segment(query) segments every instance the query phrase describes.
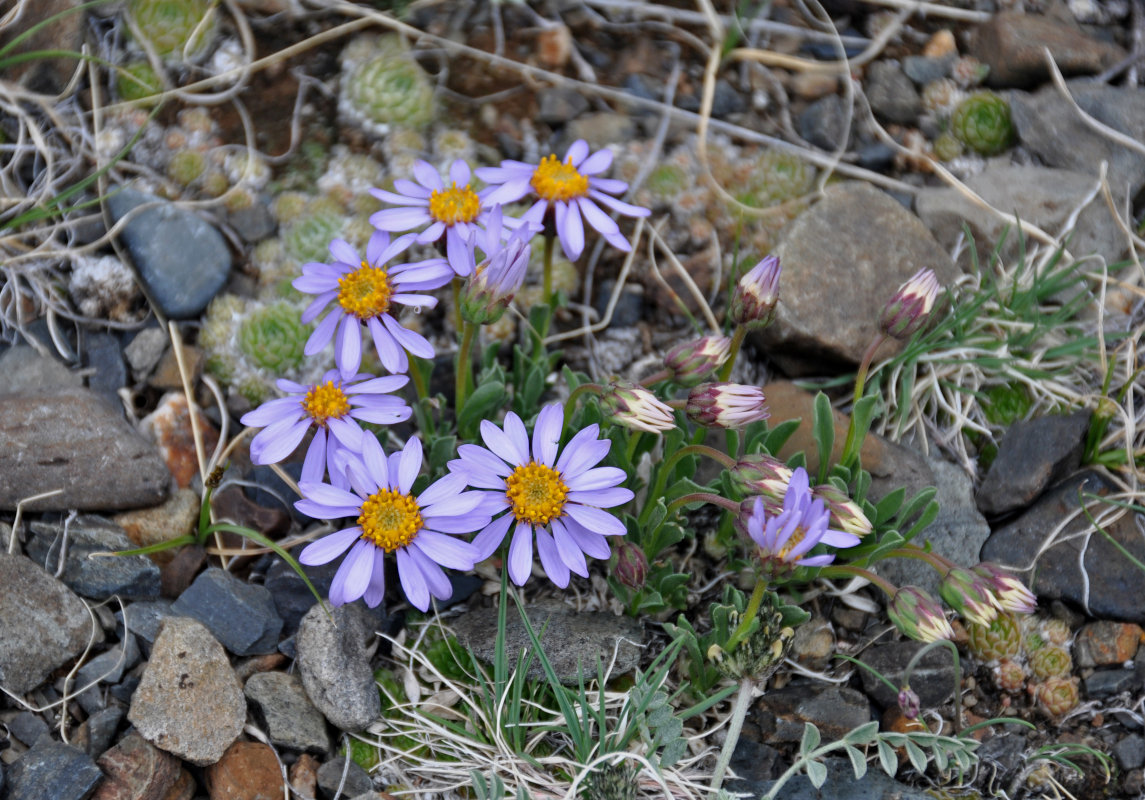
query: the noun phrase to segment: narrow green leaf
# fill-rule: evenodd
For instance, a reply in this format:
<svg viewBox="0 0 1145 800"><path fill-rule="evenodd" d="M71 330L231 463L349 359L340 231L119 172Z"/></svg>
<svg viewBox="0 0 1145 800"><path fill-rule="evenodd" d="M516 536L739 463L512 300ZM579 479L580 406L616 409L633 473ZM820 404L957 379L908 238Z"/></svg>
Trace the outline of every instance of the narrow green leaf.
<svg viewBox="0 0 1145 800"><path fill-rule="evenodd" d="M824 482L831 460L835 434L833 412L829 399L825 393L819 392L814 399L813 424L813 438L816 444L820 462L818 483Z"/></svg>
<svg viewBox="0 0 1145 800"><path fill-rule="evenodd" d="M863 778L866 773L868 767L865 755L855 747L847 745L845 749L849 757L857 780Z"/></svg>
<svg viewBox="0 0 1145 800"><path fill-rule="evenodd" d="M909 739L905 742L905 747L908 758L916 770L920 773L925 772L927 764L927 758L925 752L913 741Z"/></svg>
<svg viewBox="0 0 1145 800"><path fill-rule="evenodd" d="M823 786L827 779L828 775L828 769L821 761L813 760L806 763L806 769L808 777L813 786L817 789Z"/></svg>
<svg viewBox="0 0 1145 800"><path fill-rule="evenodd" d="M489 382L477 387L467 399L457 418L458 429L462 431L475 430L478 422L491 416L494 411L503 406L507 396L504 384L497 382Z"/></svg>
<svg viewBox="0 0 1145 800"><path fill-rule="evenodd" d="M809 722L806 722L803 730L802 739L800 746L800 753L803 755L808 755L818 746L821 740L820 733L815 725Z"/></svg>
<svg viewBox="0 0 1145 800"><path fill-rule="evenodd" d="M894 777L897 772L898 764L896 753L894 748L884 739L878 740L878 753L881 766L889 776Z"/></svg>

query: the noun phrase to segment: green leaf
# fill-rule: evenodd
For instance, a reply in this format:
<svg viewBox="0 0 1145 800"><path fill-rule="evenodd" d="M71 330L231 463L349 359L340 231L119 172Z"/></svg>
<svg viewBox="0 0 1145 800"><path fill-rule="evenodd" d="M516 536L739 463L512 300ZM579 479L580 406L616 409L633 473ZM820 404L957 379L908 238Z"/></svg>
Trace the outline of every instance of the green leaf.
<svg viewBox="0 0 1145 800"><path fill-rule="evenodd" d="M659 761L661 767L670 767L677 763L687 753L687 740L682 738L678 738L665 745L661 752Z"/></svg>
<svg viewBox="0 0 1145 800"><path fill-rule="evenodd" d="M937 743L933 750L933 753L936 766L939 771L945 772L948 769L949 761L945 748L941 745Z"/></svg>
<svg viewBox="0 0 1145 800"><path fill-rule="evenodd" d="M820 463L818 484L824 482L831 462L835 431L833 411L829 399L825 393L819 391L814 400L813 425L813 438L816 444Z"/></svg>
<svg viewBox="0 0 1145 800"><path fill-rule="evenodd" d="M875 506L876 510L875 520L871 520L875 526L879 526L893 518L902 506L906 493L906 489L901 487L894 490L881 499Z"/></svg>
<svg viewBox="0 0 1145 800"><path fill-rule="evenodd" d="M878 721L871 721L860 726L848 732L843 738L844 741L853 745L862 745L874 742L877 736L879 725Z"/></svg>
<svg viewBox="0 0 1145 800"><path fill-rule="evenodd" d="M776 454L800 426L802 420L798 419L787 420L777 425L769 431L763 441L763 450L770 454Z"/></svg>
<svg viewBox="0 0 1145 800"><path fill-rule="evenodd" d="M497 382L490 382L479 385L467 399L464 406L458 414L457 423L459 431L475 430L479 422L492 416L494 411L504 406L507 396L504 384Z"/></svg>
<svg viewBox="0 0 1145 800"><path fill-rule="evenodd" d="M850 760L857 780L863 778L867 771L868 766L865 755L855 747L847 745L845 749Z"/></svg>
<svg viewBox="0 0 1145 800"><path fill-rule="evenodd" d="M897 757L894 748L884 739L878 740L878 753L881 766L889 776L894 777L897 771L898 765Z"/></svg>
<svg viewBox="0 0 1145 800"><path fill-rule="evenodd" d="M808 777L813 786L817 789L823 786L827 779L828 775L828 769L821 761L813 760L806 763L806 769Z"/></svg>
<svg viewBox="0 0 1145 800"><path fill-rule="evenodd" d="M925 753L912 739L907 739L905 743L905 747L908 758L916 770L920 773L925 772L927 764L927 758Z"/></svg>
<svg viewBox="0 0 1145 800"><path fill-rule="evenodd" d="M821 740L820 732L814 724L807 722L804 727L800 748L801 755L808 755L818 746Z"/></svg>

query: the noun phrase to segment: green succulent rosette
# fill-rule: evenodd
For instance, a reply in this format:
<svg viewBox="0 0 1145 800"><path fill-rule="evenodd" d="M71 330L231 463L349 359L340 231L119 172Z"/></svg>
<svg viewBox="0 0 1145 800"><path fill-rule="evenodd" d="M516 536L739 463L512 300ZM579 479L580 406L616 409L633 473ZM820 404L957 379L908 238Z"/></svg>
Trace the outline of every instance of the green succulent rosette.
<svg viewBox="0 0 1145 800"><path fill-rule="evenodd" d="M962 101L956 108L951 118L951 130L956 137L968 147L980 154L986 156L996 155L1011 146L1014 136L1010 105L1004 98L992 92L975 92Z"/></svg>

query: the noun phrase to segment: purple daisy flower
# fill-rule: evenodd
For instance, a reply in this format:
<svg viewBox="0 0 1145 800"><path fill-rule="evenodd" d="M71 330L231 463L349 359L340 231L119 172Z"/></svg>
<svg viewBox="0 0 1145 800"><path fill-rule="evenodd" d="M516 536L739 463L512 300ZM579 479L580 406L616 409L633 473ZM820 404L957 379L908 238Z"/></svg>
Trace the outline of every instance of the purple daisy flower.
<svg viewBox="0 0 1145 800"><path fill-rule="evenodd" d="M776 572L801 566L818 567L830 564L834 559L834 554L805 555L818 544L839 548L849 548L859 543L859 536L828 528L830 513L823 501L812 497L807 472L801 467L794 471L786 491L781 509L776 513L769 512L762 497L751 498L744 503L745 511L750 510L745 519L739 519L740 526L759 548L757 554L765 566Z"/></svg>
<svg viewBox="0 0 1145 800"><path fill-rule="evenodd" d="M316 429L303 464L301 481L322 481L324 470L328 469L332 482L343 487L347 485L336 458L339 448L360 453L364 436L358 421L389 425L404 421L411 416L411 409L402 398L388 394L403 387L409 380L405 375L378 377L362 374L343 381L337 370L329 370L318 383L306 385L283 379L277 380L278 389L293 396L271 400L240 418L244 425L263 428L250 443L251 461L260 465L279 463L295 450L311 427Z"/></svg>
<svg viewBox="0 0 1145 800"><path fill-rule="evenodd" d="M406 351L423 358L434 357L434 347L422 336L401 326L390 312L395 303L420 310L437 306L437 298L413 293L439 288L451 279L453 272L444 259L432 259L422 262L383 266L385 262L407 249L417 237L410 233L391 242L387 233L378 231L370 237L364 261L344 239L334 239L328 248L335 261L330 264L312 262L302 265L303 275L291 283L298 291L318 295L301 316L304 323L313 322L332 302L335 307L317 326L306 343L304 354L310 356L322 350L336 334L335 360L343 378L357 373L361 363L361 322L368 328L382 365L391 373L405 373L409 366Z"/></svg>
<svg viewBox="0 0 1145 800"><path fill-rule="evenodd" d="M399 206L377 212L370 217L370 223L381 231L398 232L426 226L415 238L418 243L424 244L439 241L444 235L446 242L446 258L456 274L466 277L471 272L471 259L465 256L472 233L486 222L488 211L480 195L470 187L471 171L466 161L457 158L449 168L450 186L446 187L437 169L421 159L414 163L413 172L416 182L403 179L393 181L397 193L379 189L370 189L370 193L379 200Z"/></svg>
<svg viewBox="0 0 1145 800"><path fill-rule="evenodd" d="M611 555L606 536L621 536L627 532L624 523L606 510L632 500L634 492L617 486L628 477L617 467L595 467L609 452L611 441L599 439L599 425L590 425L573 436L561 453L559 443L563 426L563 406L558 403L545 406L539 413L531 441L519 416L512 412L507 413L503 429L484 419L481 424L481 437L486 447L466 443L458 448L459 459L449 462L450 471L460 475L487 497L487 508L494 514L507 510L484 527L473 541L480 561L493 554L514 525L508 560L509 576L519 586L531 575L534 535L542 566L550 579L561 588L567 586L571 572L588 577L585 555L606 560Z"/></svg>
<svg viewBox="0 0 1145 800"><path fill-rule="evenodd" d="M483 198L488 205L516 202L531 192L539 198L520 219L537 224L541 224L551 208L555 219L555 228L565 254L571 260L576 260L584 249L584 220L611 244L625 253L632 250L628 240L621 234L617 223L601 209L601 205L628 217L643 217L651 214L648 209L626 203L612 196L628 190L625 181L596 177L611 166L613 156L610 150L604 149L590 155L588 143L578 139L569 148L562 162L554 155L549 155L536 165L510 160L502 161L500 167L479 168L476 172L479 177L491 185L491 191Z"/></svg>
<svg viewBox="0 0 1145 800"><path fill-rule="evenodd" d="M358 524L337 531L309 544L299 555L300 563L313 566L328 563L350 549L331 582L330 601L335 607L362 597L371 608L381 603L385 593L385 554L395 553L400 583L409 603L425 612L429 607L431 596L445 601L452 595L451 583L441 567L469 571L478 560L476 547L454 536L475 531L489 523L490 515L480 510L485 500L480 492L465 492L464 477L450 474L433 483L415 497L409 493L422 465L422 444L416 437L408 440L402 451L386 456L376 438L365 435L361 457L347 453L343 456L352 491L321 483L303 481L298 484L303 498L294 504L303 513L318 519L356 518Z"/></svg>

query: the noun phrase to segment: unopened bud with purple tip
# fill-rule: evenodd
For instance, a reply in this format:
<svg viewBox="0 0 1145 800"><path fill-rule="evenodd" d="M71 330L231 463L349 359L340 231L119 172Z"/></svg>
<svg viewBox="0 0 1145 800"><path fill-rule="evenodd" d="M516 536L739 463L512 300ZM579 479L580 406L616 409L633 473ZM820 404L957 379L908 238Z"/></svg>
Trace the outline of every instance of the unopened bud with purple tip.
<svg viewBox="0 0 1145 800"><path fill-rule="evenodd" d="M608 420L622 426L651 433L660 433L674 428L676 424L672 409L657 398L650 390L628 381L614 380L607 385L601 397L601 404Z"/></svg>
<svg viewBox="0 0 1145 800"><path fill-rule="evenodd" d="M745 495L762 495L773 500L777 504L781 503L791 479L793 472L792 468L772 456L760 453L742 456L728 471L733 487Z"/></svg>
<svg viewBox="0 0 1145 800"><path fill-rule="evenodd" d="M640 547L625 539L621 539L617 548L617 561L614 573L617 580L623 585L634 590L641 590L645 584L649 565L646 555Z"/></svg>
<svg viewBox="0 0 1145 800"><path fill-rule="evenodd" d="M694 387L689 394L685 408L688 418L700 426L730 429L743 427L753 422L766 419L769 415L762 390L758 387L724 382L711 382Z"/></svg>
<svg viewBox="0 0 1145 800"><path fill-rule="evenodd" d="M907 339L926 324L941 290L935 273L929 269L922 269L902 285L884 308L879 322L880 330L888 336L902 340Z"/></svg>
<svg viewBox="0 0 1145 800"><path fill-rule="evenodd" d="M922 589L913 586L899 588L888 605L888 616L892 622L903 634L919 641L928 642L954 638L954 631L945 617L941 605Z"/></svg>
<svg viewBox="0 0 1145 800"><path fill-rule="evenodd" d="M1025 614L1031 614L1036 610L1037 600L1033 592L1018 578L994 564L986 561L973 567L971 571L986 581L992 590L998 606L1002 610Z"/></svg>
<svg viewBox="0 0 1145 800"><path fill-rule="evenodd" d="M997 618L998 606L991 587L983 578L970 570L959 567L952 567L947 572L940 584L939 593L949 606L967 620L982 625L987 626Z"/></svg>
<svg viewBox="0 0 1145 800"><path fill-rule="evenodd" d="M773 321L779 294L779 284L781 269L778 257L769 255L741 277L735 287L729 310L730 319L735 325L749 328L759 328L767 326Z"/></svg>
<svg viewBox="0 0 1145 800"><path fill-rule="evenodd" d="M467 249L471 265L470 276L461 294L460 309L462 318L470 323L482 325L495 323L501 318L524 282L531 252L529 241L536 229L528 224L520 225L503 244L500 237L502 217L500 206L496 206L491 214L483 245L476 240L476 234L471 238ZM480 265L473 264L475 247L481 247L487 252L487 259Z"/></svg>
<svg viewBox="0 0 1145 800"><path fill-rule="evenodd" d="M665 366L671 375L671 380L682 386L689 387L699 383L722 365L729 358L731 341L725 336L708 336L696 340L680 344L669 350L664 359Z"/></svg>
<svg viewBox="0 0 1145 800"><path fill-rule="evenodd" d="M814 498L822 500L830 513L831 527L862 537L870 533L873 528L872 524L863 512L859 505L844 492L831 484L820 484L812 487L811 491Z"/></svg>

